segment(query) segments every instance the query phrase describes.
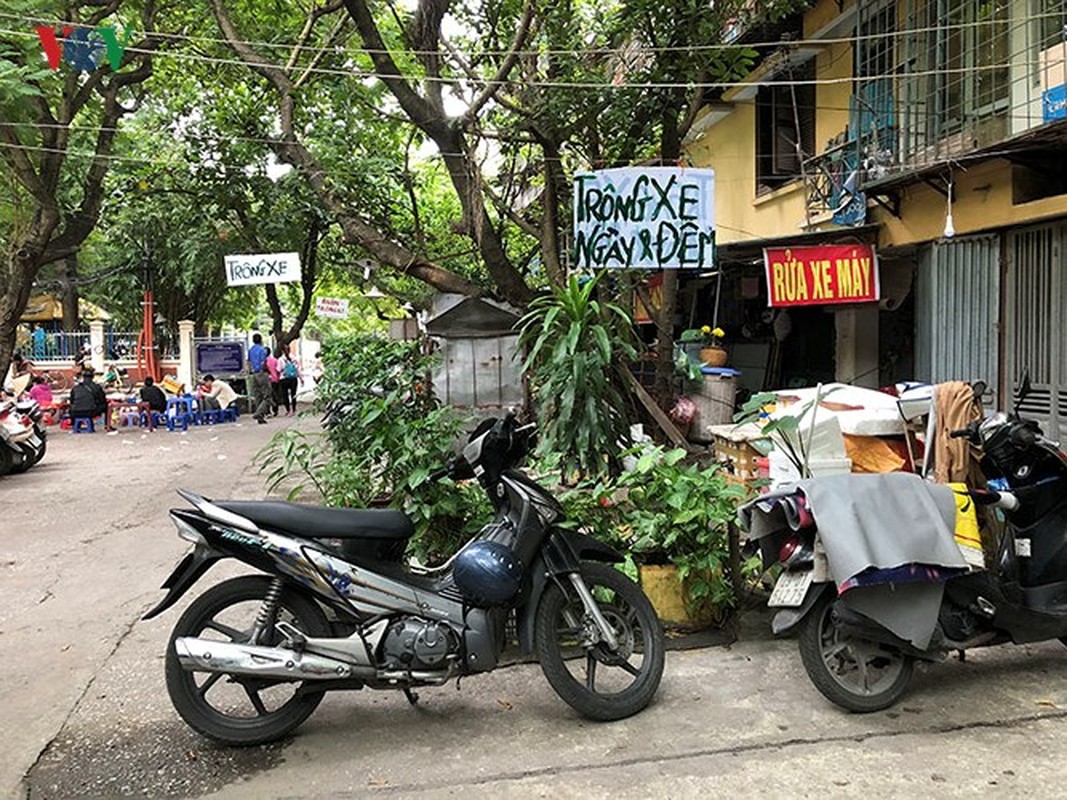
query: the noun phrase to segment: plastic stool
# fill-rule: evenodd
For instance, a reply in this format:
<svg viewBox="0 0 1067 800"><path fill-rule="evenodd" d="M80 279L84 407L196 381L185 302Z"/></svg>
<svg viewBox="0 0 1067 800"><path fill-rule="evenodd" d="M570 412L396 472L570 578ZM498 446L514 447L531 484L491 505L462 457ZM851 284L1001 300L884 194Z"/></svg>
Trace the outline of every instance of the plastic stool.
<svg viewBox="0 0 1067 800"><path fill-rule="evenodd" d="M72 428L72 432L76 434L85 432L92 433L96 432L93 419L89 417L78 417L73 419Z"/></svg>
<svg viewBox="0 0 1067 800"><path fill-rule="evenodd" d="M189 424L189 416L184 414L180 414L172 416L166 416L166 424L169 431L172 432L179 428L183 431L187 431Z"/></svg>
<svg viewBox="0 0 1067 800"><path fill-rule="evenodd" d="M224 422L229 421L236 422L240 413L235 403L220 412L221 414L220 420Z"/></svg>

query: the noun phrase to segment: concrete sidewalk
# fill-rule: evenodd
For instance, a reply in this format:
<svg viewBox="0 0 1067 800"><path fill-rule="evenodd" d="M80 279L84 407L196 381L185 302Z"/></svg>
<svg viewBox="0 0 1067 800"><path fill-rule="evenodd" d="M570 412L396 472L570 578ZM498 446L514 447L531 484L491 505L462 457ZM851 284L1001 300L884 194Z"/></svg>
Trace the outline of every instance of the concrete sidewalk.
<svg viewBox="0 0 1067 800"><path fill-rule="evenodd" d="M0 768L3 792L41 798L144 796L252 798L365 796L414 797L700 797L747 793L768 797L941 796L1058 796L1067 736L1067 651L1059 643L990 649L919 670L910 692L893 710L864 716L847 715L827 703L809 683L793 642L767 639L764 619L749 617L743 641L729 646L669 652L663 684L653 706L631 719L604 725L582 720L554 695L536 664L521 664L441 688L420 690L421 703L413 709L398 692L332 694L288 742L241 750L216 747L190 731L172 709L164 688L162 655L171 628L188 600L149 623L138 618L161 597L158 586L187 547L174 533L165 509L180 503L172 488L183 485L211 496L263 496L262 478L253 467L254 455L277 426L252 426L174 434L56 437L46 463L0 488L7 502L0 596L0 642L7 657L0 689L0 723L5 731ZM201 589L240 569L237 564L215 566Z"/></svg>

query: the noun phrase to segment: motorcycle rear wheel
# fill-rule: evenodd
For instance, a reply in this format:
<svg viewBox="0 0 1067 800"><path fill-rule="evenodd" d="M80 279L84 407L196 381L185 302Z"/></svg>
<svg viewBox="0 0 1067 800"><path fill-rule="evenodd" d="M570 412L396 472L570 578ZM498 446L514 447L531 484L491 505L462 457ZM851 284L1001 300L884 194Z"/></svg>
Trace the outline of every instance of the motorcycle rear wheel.
<svg viewBox="0 0 1067 800"><path fill-rule="evenodd" d="M272 581L268 576L245 576L225 581L209 589L189 606L176 625L169 641L165 661L166 685L173 705L185 722L202 735L228 745L251 746L280 739L304 722L324 697L323 692L299 693L302 683L188 670L181 666L174 648L174 639L184 636L217 638L221 641L248 642L257 613ZM279 597L275 619L268 633L258 644L275 647L282 639L272 627L279 620L285 620L309 636L329 636L329 623L315 602L286 587Z"/></svg>
<svg viewBox="0 0 1067 800"><path fill-rule="evenodd" d="M595 563L582 563L581 574L604 616L614 630L620 646L613 653L600 641L591 645L584 643L598 639L599 630L572 587L568 586L566 593L556 584L548 585L542 598L535 618L535 647L540 664L548 682L562 699L583 716L597 721L612 721L630 716L644 709L652 699L660 683L664 664L664 644L662 627L649 601L637 584L611 566Z"/></svg>
<svg viewBox="0 0 1067 800"><path fill-rule="evenodd" d="M867 713L884 709L896 703L909 684L914 670L914 660L879 643L847 635L839 629L832 616L834 598L825 595L812 608L801 624L798 636L801 659L811 681L826 698L843 709L855 713Z"/></svg>

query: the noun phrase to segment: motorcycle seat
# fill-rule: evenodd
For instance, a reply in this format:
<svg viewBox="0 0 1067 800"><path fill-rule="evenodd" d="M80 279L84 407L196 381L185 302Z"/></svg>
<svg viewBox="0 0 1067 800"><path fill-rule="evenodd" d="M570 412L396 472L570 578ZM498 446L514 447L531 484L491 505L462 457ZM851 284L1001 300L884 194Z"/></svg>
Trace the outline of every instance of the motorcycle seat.
<svg viewBox="0 0 1067 800"><path fill-rule="evenodd" d="M412 536L414 529L411 520L404 512L393 509L356 509L330 508L277 501L261 501L229 500L225 501L215 501L215 505L245 518L264 528L290 533L310 538L407 540Z"/></svg>

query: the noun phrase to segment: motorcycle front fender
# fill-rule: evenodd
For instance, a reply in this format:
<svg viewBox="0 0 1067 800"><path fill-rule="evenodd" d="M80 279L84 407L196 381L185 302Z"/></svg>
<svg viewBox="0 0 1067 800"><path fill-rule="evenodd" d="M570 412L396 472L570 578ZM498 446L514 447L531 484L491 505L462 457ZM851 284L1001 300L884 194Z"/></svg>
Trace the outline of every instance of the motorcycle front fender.
<svg viewBox="0 0 1067 800"><path fill-rule="evenodd" d="M584 560L608 563L620 563L625 559L616 549L588 535L573 531L552 530L546 537L541 550L531 567L530 573L532 577L528 594L516 610L517 633L521 653L528 654L533 652L536 612L550 577L574 572L580 569L580 563Z"/></svg>
<svg viewBox="0 0 1067 800"><path fill-rule="evenodd" d="M186 555L160 588L168 590L167 595L154 607L143 616L141 620L149 620L171 607L199 580L216 561L229 557L226 553L219 551L204 543L198 543L194 550Z"/></svg>
<svg viewBox="0 0 1067 800"><path fill-rule="evenodd" d="M803 620L823 594L834 589L832 583L826 582L822 583L813 583L808 590L801 605L797 607L780 609L775 615L772 621L772 634L777 637L785 637L792 633Z"/></svg>

